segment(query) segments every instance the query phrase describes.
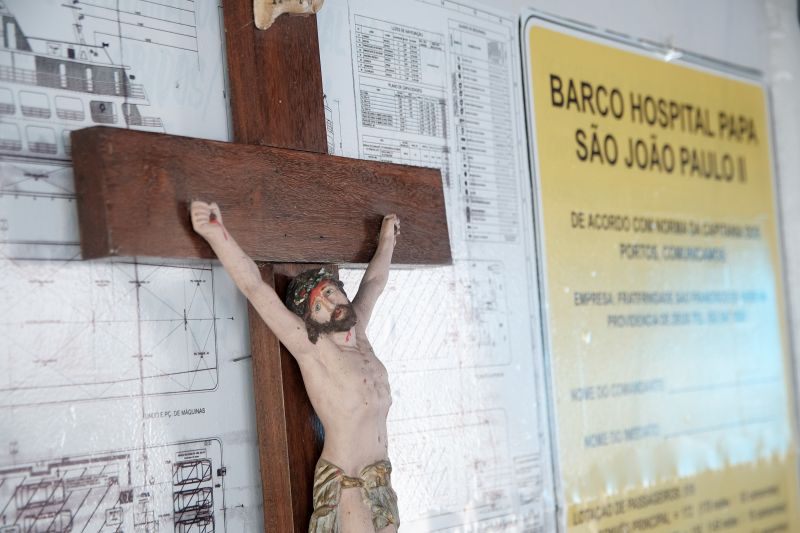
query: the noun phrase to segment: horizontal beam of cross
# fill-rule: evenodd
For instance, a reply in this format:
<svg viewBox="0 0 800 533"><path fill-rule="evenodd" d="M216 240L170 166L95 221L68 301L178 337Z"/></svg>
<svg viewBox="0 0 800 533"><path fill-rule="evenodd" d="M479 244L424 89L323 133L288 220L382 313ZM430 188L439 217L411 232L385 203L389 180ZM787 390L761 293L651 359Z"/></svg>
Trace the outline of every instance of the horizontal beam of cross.
<svg viewBox="0 0 800 533"><path fill-rule="evenodd" d="M219 203L225 226L247 254L258 262L367 263L376 249L380 225L384 214L396 213L402 222L402 236L393 255L397 264L448 264L451 258L441 177L438 170L352 159L280 148L219 142L104 127L97 127L72 132L72 142L83 259L113 256L142 256L180 258L214 258L213 250L192 230L187 208L193 198Z"/></svg>

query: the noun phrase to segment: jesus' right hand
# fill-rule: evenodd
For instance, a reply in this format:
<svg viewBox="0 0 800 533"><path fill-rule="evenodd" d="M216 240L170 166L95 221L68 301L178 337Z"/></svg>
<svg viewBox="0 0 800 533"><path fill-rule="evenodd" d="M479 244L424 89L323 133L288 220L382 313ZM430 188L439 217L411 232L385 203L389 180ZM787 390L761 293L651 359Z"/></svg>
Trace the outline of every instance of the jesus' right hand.
<svg viewBox="0 0 800 533"><path fill-rule="evenodd" d="M223 225L220 209L216 203L209 204L205 202L196 200L191 202L190 211L193 228L200 235L210 242L217 238L227 240L227 233Z"/></svg>

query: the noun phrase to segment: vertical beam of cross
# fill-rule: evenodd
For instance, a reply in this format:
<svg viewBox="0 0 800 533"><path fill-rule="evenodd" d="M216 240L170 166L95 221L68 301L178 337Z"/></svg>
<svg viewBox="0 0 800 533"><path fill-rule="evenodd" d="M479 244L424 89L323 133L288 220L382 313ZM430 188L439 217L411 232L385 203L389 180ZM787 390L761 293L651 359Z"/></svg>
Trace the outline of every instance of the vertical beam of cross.
<svg viewBox="0 0 800 533"><path fill-rule="evenodd" d="M321 72L316 20L316 16L300 17L282 16L266 32L254 28L252 0L226 0L222 3L226 35L227 58L234 140L241 143L268 145L322 153L327 151ZM310 406L297 363L250 306L249 314L255 397L264 510L264 527L267 532L303 532L307 530L311 510L311 494L314 465L322 449L322 426ZM283 297L289 278L310 265L276 265L260 264L262 278Z"/></svg>

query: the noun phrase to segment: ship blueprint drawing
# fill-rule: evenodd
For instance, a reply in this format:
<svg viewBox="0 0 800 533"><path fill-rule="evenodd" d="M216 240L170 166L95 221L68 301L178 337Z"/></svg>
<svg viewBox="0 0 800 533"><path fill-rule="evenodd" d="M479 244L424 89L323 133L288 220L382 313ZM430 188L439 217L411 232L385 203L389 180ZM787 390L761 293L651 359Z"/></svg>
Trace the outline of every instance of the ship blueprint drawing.
<svg viewBox="0 0 800 533"><path fill-rule="evenodd" d="M138 260L80 261L69 131L99 125L226 140L229 136L219 5L215 2L183 0L37 0L0 0L0 291L5 306L0 311L0 518L1 533L88 531L109 531L199 533L261 530L260 496L247 356L246 308L225 273L209 262L178 262ZM233 411L226 417L220 411L223 404Z"/></svg>
<svg viewBox="0 0 800 533"><path fill-rule="evenodd" d="M211 533L222 530L214 528L224 512L223 487L226 470L220 467L222 460L221 443L215 439L149 447L144 455L141 450L123 450L60 458L0 468L0 532L5 533L88 531L107 532L127 531L148 532L171 530L180 533Z"/></svg>
<svg viewBox="0 0 800 533"><path fill-rule="evenodd" d="M226 319L215 314L214 277L210 265L184 266L111 262L74 263L62 269L16 264L4 263L6 307L0 314L0 332L16 355L5 362L10 370L0 382L0 407L128 397L144 394L165 394L212 390L216 388L218 371L217 329ZM51 302L44 310L37 302Z"/></svg>
<svg viewBox="0 0 800 533"><path fill-rule="evenodd" d="M135 82L125 65L115 65L108 50L108 43L95 44L87 40L84 30L86 17L83 4L77 1L70 9L73 19L72 27L74 35L71 41L58 41L29 36L6 4L0 4L0 15L2 19L2 48L0 52L0 112L3 117L3 125L0 131L0 147L3 153L67 159L70 154L69 132L75 129L99 124L116 125L122 121L130 127L163 131L162 119L141 113L149 104L143 85Z"/></svg>
<svg viewBox="0 0 800 533"><path fill-rule="evenodd" d="M217 262L178 262L143 258L82 262L80 257L69 139L70 130L102 125L229 141L219 1L209 0L0 0L0 297L9 304L0 311L0 533L31 531L263 532L246 303ZM521 93L518 89L516 16L453 1L330 0L318 16L329 150L332 154L441 168L455 265L439 269L394 270L368 332L389 370L394 401L389 421L392 460L405 531L546 531L553 519L549 440L543 403L530 222L522 214L530 211ZM344 267L340 275L350 290L357 286L363 271Z"/></svg>
<svg viewBox="0 0 800 533"><path fill-rule="evenodd" d="M71 156L70 131L100 125L224 140L229 138L218 9L210 2L201 11L192 0L172 0L157 3L146 0L36 1L4 0L0 2L0 158L0 196L4 223L0 241L7 256L18 258L73 258L78 252L73 186L68 162ZM45 211L51 220L44 224L37 220ZM36 200L48 200L47 207L37 207Z"/></svg>

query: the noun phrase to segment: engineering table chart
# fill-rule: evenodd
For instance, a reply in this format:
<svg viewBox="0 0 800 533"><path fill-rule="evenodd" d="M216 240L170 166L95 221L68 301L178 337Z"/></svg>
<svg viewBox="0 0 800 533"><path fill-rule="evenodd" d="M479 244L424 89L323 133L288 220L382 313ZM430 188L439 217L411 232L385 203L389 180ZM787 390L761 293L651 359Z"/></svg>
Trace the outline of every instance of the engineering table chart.
<svg viewBox="0 0 800 533"><path fill-rule="evenodd" d="M392 84L388 89L376 86L362 85L360 92L361 105L363 113L362 122L364 126L398 132L405 132L438 137L442 137L445 133L446 124L444 99L438 96L426 95L419 89Z"/></svg>
<svg viewBox="0 0 800 533"><path fill-rule="evenodd" d="M379 153L398 163L435 163L441 166L450 187L447 109L441 63L449 60L455 137L455 169L467 240L488 242L512 242L518 239L517 229L519 216L515 195L515 179L518 169L515 152L509 144L508 133L512 128L513 103L508 89L513 85L509 45L511 29L506 33L455 20L448 21L448 49L446 54L443 35L356 14L354 29L354 49L358 83L360 124L364 129L436 139L442 145L440 158L429 154L436 145L427 141L427 157L409 158L399 140L382 136L362 136L362 157L372 158Z"/></svg>
<svg viewBox="0 0 800 533"><path fill-rule="evenodd" d="M413 134L441 139L446 138L446 107L438 72L428 66L432 61L438 62L443 55L443 35L421 31L357 15L355 29L355 46L359 79L359 92L361 116L361 123L364 127L406 134Z"/></svg>
<svg viewBox="0 0 800 533"><path fill-rule="evenodd" d="M409 531L551 531L555 520L546 419L539 396L543 391L539 341L530 325L538 322L532 253L532 220L519 214L530 211L530 185L525 169L524 118L515 16L498 14L472 4L444 1L349 0L329 4L318 16L324 89L329 102L339 102L341 113L329 115L341 121L330 129L340 133L341 154L376 160L440 168L445 182L445 197L454 261L452 268L393 270L368 332L377 353L387 367L395 400L388 422L395 483L404 524ZM360 272L344 268L339 272L347 288L355 288ZM352 70L351 80L340 74Z"/></svg>
<svg viewBox="0 0 800 533"><path fill-rule="evenodd" d="M503 36L475 26L450 20L450 65L455 74L455 109L457 132L456 166L459 173L459 188L466 204L467 239L482 241L515 241L518 237L519 210L515 197L515 178L517 171L514 151L510 145L508 132L513 128L511 116L512 104L508 89L511 71L507 63L510 59L508 47L508 35Z"/></svg>
<svg viewBox="0 0 800 533"><path fill-rule="evenodd" d="M365 159L380 161L392 161L398 163L429 167L448 167L448 160L447 153L442 151L440 146L418 142L364 135L362 139L363 155ZM449 182L447 173L443 172L443 176L446 180L446 186Z"/></svg>
<svg viewBox="0 0 800 533"><path fill-rule="evenodd" d="M416 30L406 27L360 16L356 16L355 37L358 61L357 65L359 73L412 82L426 84L426 74L422 60L431 55L437 55L443 51L444 45L441 35Z"/></svg>

